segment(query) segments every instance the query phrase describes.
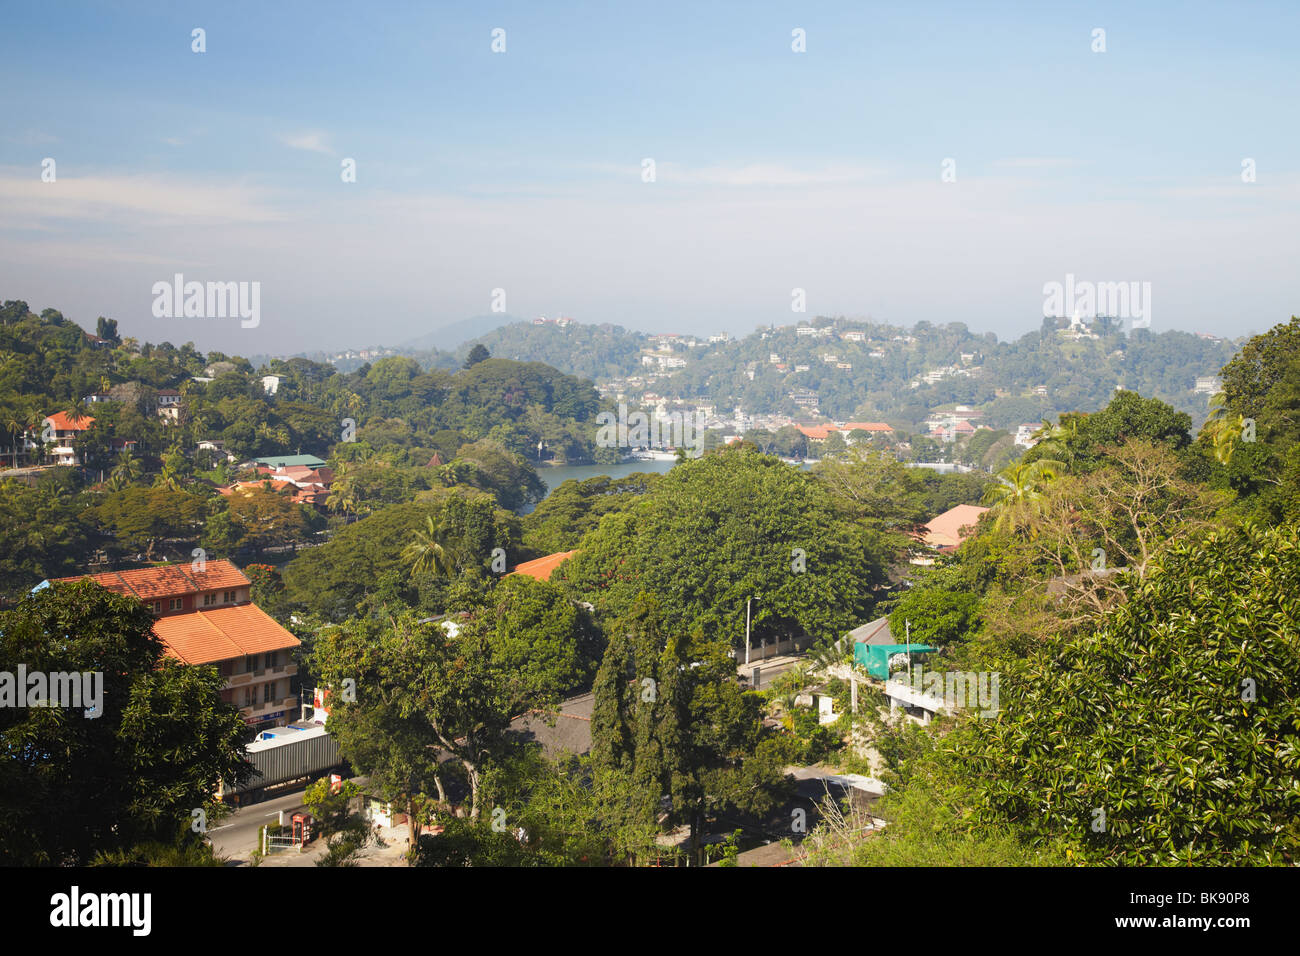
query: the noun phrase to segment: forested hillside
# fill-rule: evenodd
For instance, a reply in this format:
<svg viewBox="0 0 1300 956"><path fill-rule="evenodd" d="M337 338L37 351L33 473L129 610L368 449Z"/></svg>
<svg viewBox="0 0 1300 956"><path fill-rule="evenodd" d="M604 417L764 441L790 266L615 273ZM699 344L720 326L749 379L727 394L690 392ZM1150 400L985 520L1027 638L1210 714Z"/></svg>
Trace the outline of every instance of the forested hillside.
<svg viewBox="0 0 1300 956"><path fill-rule="evenodd" d="M977 335L961 323L919 323L911 329L867 322L817 317L800 325L827 331L825 336L799 335L794 325L759 329L743 338L688 347L684 340L672 345L669 354L687 364L641 390L730 409L738 405L750 413L799 413L789 394L797 388L816 391L821 412L835 420L882 420L913 431L933 408L959 403L983 409L986 423L997 429L1047 419L1067 411L1095 411L1120 387L1158 398L1202 421L1207 413L1208 393L1196 393L1196 378L1213 375L1234 354L1234 343L1179 331L1122 330L1115 321L1096 320L1089 337L1067 335L1068 324L1045 319L1040 329L1005 343L991 333ZM510 324L475 340L502 357L537 360L597 382L647 373L642 357L663 354L651 337L614 326L571 323L562 328L551 322ZM950 373L933 383L922 380L927 373L947 369ZM862 333L862 340L845 340L844 333Z"/></svg>
<svg viewBox="0 0 1300 956"><path fill-rule="evenodd" d="M458 487L486 492L508 510L539 500L545 490L532 468L541 453L548 461L589 462L598 451L591 426L599 400L591 385L540 363L488 358L456 370L424 370L412 358L388 357L348 374L304 359L275 360L256 370L245 358L119 336L116 321L101 319L93 336L51 308L36 316L23 302L7 301L0 310L0 455L5 466L36 465L37 472L0 481L0 601L14 599L43 578L122 562L186 558L196 546L215 554L254 557L321 540L330 526L427 492ZM278 455L313 455L330 462L334 478L325 510L292 500L288 489L257 485L262 477L238 466L250 459ZM78 468L48 468L55 441L42 435L45 417L58 413L83 426L70 442ZM241 479L250 485L239 495L219 495L216 489ZM170 394L176 401L176 417L165 415L158 398Z"/></svg>

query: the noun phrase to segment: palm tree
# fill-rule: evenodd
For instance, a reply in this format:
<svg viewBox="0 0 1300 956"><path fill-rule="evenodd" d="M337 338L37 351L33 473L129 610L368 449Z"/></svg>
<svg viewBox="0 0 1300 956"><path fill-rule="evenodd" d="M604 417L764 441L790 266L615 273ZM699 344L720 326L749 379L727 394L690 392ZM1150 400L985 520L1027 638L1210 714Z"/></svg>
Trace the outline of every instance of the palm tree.
<svg viewBox="0 0 1300 956"><path fill-rule="evenodd" d="M410 565L410 576L416 578L430 572L443 573L450 577L455 571L457 562L452 550L438 541L439 534L431 516L426 516L424 528L413 531L413 539L404 549L402 553L403 562Z"/></svg>
<svg viewBox="0 0 1300 956"><path fill-rule="evenodd" d="M140 461L128 450L124 450L119 454L118 463L113 469L111 475L111 481L116 484L118 488L127 486L139 479L142 473L142 467Z"/></svg>
<svg viewBox="0 0 1300 956"><path fill-rule="evenodd" d="M161 488L165 488L172 491L180 491L182 487L181 477L173 464L164 460L159 474L154 482L154 487Z"/></svg>
<svg viewBox="0 0 1300 956"><path fill-rule="evenodd" d="M346 519L347 514L357 512L353 483L347 472L348 465L344 462L339 462L326 501L327 507L332 511L337 512L342 511Z"/></svg>
<svg viewBox="0 0 1300 956"><path fill-rule="evenodd" d="M1224 393L1220 391L1210 399L1210 414L1202 430L1210 442L1214 456L1219 462L1226 465L1231 461L1238 439L1244 427L1244 417L1239 414L1229 414Z"/></svg>
<svg viewBox="0 0 1300 956"><path fill-rule="evenodd" d="M1060 457L1054 460L1071 456L1069 449L1071 441L1077 438L1079 420L1079 416L1071 416L1067 422L1054 425L1047 420L1043 420L1041 426L1032 436L1036 443L1036 447L1040 445L1046 450L1050 450L1057 453Z"/></svg>
<svg viewBox="0 0 1300 956"><path fill-rule="evenodd" d="M90 408L83 398L78 398L70 401L63 410L66 416L74 423L89 416Z"/></svg>
<svg viewBox="0 0 1300 956"><path fill-rule="evenodd" d="M995 527L1001 530L1014 530L1023 524L1032 526L1037 518L1047 489L1065 473L1066 466L1058 460L1044 458L1028 463L1019 463L1003 471L998 477L998 482L990 486L984 495L984 502L990 505L996 514Z"/></svg>

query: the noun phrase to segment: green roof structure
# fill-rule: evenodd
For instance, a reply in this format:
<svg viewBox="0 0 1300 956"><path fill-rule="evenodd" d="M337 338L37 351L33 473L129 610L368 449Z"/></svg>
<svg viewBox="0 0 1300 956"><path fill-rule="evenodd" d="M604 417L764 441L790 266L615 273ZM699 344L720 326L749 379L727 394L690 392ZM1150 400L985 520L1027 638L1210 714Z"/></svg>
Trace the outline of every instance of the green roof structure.
<svg viewBox="0 0 1300 956"><path fill-rule="evenodd" d="M273 468L300 466L315 468L323 467L326 462L313 455L286 455L260 458L254 459L255 463Z"/></svg>
<svg viewBox="0 0 1300 956"><path fill-rule="evenodd" d="M855 663L864 665L871 676L881 680L887 680L889 676L889 661L895 654L919 654L932 652L938 649L933 646L915 643L907 644L871 645L863 643L857 643L854 649L854 659Z"/></svg>

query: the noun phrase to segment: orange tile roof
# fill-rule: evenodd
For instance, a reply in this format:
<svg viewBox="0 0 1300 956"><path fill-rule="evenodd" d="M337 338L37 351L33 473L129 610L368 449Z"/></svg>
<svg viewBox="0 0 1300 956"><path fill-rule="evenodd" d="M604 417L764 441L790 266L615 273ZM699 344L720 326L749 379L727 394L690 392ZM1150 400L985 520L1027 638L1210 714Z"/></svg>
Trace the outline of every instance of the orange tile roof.
<svg viewBox="0 0 1300 956"><path fill-rule="evenodd" d="M885 423L879 422L847 422L842 428L847 431L860 430L871 432L893 432L892 427Z"/></svg>
<svg viewBox="0 0 1300 956"><path fill-rule="evenodd" d="M830 435L830 429L826 426L799 426L797 430L807 437L816 440L825 440Z"/></svg>
<svg viewBox="0 0 1300 956"><path fill-rule="evenodd" d="M168 654L190 665L214 663L219 661L271 651L298 647L301 642L256 605L244 604L209 609L158 618L154 624L154 632L164 642Z"/></svg>
<svg viewBox="0 0 1300 956"><path fill-rule="evenodd" d="M91 415L73 419L63 412L56 412L46 417L47 421L51 422L56 431L83 431L88 429L95 420Z"/></svg>
<svg viewBox="0 0 1300 956"><path fill-rule="evenodd" d="M971 534L971 530L963 530L976 524L980 516L990 509L985 507L963 504L954 507L936 517L926 524L923 539L927 544L936 547L954 547Z"/></svg>
<svg viewBox="0 0 1300 956"><path fill-rule="evenodd" d="M548 581L555 568L579 552L576 550L553 554L517 565L507 576L515 574L523 574L541 581Z"/></svg>
<svg viewBox="0 0 1300 956"><path fill-rule="evenodd" d="M244 481L237 481L228 486L215 488L218 493L228 497L239 491L246 497L251 495L252 490L262 488L269 483L272 491L280 492L286 489L298 490L298 486L289 480L278 478L268 478L263 479Z"/></svg>
<svg viewBox="0 0 1300 956"><path fill-rule="evenodd" d="M150 601L215 589L248 586L251 582L229 559L207 560L204 572L195 571L192 564L169 564L156 567L52 579L55 583L81 580L88 578L117 593Z"/></svg>

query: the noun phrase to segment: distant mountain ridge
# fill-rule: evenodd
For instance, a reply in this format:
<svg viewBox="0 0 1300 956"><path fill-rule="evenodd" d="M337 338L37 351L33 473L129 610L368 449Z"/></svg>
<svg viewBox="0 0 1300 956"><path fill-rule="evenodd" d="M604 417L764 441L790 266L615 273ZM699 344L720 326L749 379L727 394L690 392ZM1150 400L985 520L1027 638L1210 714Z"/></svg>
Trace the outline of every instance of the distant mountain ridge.
<svg viewBox="0 0 1300 956"><path fill-rule="evenodd" d="M433 350L442 351L453 351L466 342L488 334L501 327L513 324L523 324L523 320L504 314L489 314L475 316L441 326L397 346L398 350L425 351Z"/></svg>
<svg viewBox="0 0 1300 956"><path fill-rule="evenodd" d="M1207 383L1236 352L1236 342L1179 331L1123 330L1116 321L1100 319L1076 329L1066 320L1045 319L1040 329L1005 343L992 333L974 333L962 323L918 323L910 329L862 320L816 317L792 325L761 328L739 339L644 333L609 324L587 324L569 320L510 321L506 316L480 316L437 329L396 350L429 366L454 367L479 343L495 357L543 364L597 383L621 381L620 391L635 401L647 393L745 411L811 417L816 413L839 420L880 420L915 429L934 408L963 404L982 410L989 425L1012 428L1066 411L1100 409L1120 387L1161 399L1203 421L1210 394Z"/></svg>

